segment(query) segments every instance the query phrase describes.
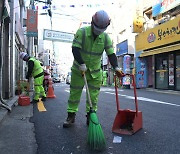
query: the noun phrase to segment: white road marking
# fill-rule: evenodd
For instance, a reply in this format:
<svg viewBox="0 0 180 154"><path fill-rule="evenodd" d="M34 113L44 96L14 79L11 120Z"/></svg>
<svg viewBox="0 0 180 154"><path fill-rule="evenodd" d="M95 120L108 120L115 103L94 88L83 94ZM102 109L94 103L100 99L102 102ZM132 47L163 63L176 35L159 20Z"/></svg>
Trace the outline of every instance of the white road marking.
<svg viewBox="0 0 180 154"><path fill-rule="evenodd" d="M64 90L69 93L70 93L70 90Z"/></svg>
<svg viewBox="0 0 180 154"><path fill-rule="evenodd" d="M179 107L180 105L167 102L165 102L157 100L147 98L143 97L137 97L137 99L143 101L152 102L160 104L163 104L175 106ZM119 94L117 95L122 96L128 99L134 99L134 96L131 96ZM115 95L115 93L108 92L104 92L110 94Z"/></svg>
<svg viewBox="0 0 180 154"><path fill-rule="evenodd" d="M100 91L116 91L114 89L108 88L101 88ZM119 91L123 91L125 90L119 89L117 90Z"/></svg>

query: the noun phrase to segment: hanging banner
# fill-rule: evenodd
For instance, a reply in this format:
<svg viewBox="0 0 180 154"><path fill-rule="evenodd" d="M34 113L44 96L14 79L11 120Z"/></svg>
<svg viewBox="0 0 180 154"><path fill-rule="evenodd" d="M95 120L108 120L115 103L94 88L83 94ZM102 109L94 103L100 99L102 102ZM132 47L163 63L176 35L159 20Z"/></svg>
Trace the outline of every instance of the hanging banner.
<svg viewBox="0 0 180 154"><path fill-rule="evenodd" d="M37 37L38 35L38 28L37 30L38 22L38 11L36 10L28 9L27 12L27 36L32 37Z"/></svg>

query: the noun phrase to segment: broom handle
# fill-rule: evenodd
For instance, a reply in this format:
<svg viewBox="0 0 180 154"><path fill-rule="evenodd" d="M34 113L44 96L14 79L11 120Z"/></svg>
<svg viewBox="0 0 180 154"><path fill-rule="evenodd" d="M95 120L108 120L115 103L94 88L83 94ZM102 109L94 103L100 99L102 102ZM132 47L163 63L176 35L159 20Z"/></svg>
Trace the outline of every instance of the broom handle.
<svg viewBox="0 0 180 154"><path fill-rule="evenodd" d="M86 76L84 72L83 74L84 80L87 94L88 98L88 100L91 110L92 108L92 104L91 100L88 86Z"/></svg>

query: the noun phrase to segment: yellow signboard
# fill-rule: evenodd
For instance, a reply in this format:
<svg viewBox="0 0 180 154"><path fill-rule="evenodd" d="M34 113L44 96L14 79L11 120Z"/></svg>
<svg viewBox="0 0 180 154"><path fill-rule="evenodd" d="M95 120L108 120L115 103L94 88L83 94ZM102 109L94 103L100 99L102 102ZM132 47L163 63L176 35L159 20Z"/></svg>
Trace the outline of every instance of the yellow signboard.
<svg viewBox="0 0 180 154"><path fill-rule="evenodd" d="M136 33L141 33L143 30L143 19L144 21L143 17L140 17L136 16L133 20L133 32Z"/></svg>
<svg viewBox="0 0 180 154"><path fill-rule="evenodd" d="M174 19L156 27L148 30L136 36L136 52L149 49L155 47L160 46L171 43L175 42L180 41L180 16Z"/></svg>

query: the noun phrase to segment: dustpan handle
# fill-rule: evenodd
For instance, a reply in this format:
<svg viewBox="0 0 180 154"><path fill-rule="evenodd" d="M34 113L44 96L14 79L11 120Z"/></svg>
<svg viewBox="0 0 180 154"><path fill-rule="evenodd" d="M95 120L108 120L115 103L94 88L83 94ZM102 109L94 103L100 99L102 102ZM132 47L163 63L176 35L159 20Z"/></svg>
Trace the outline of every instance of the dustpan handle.
<svg viewBox="0 0 180 154"><path fill-rule="evenodd" d="M138 113L138 106L137 97L136 88L135 75L131 74L126 74L124 75L128 75L132 77L132 79L133 83L132 83L134 94L135 100L134 98L136 111L136 116Z"/></svg>
<svg viewBox="0 0 180 154"><path fill-rule="evenodd" d="M133 101L135 101L136 115L138 114L138 104L137 97L136 88L135 75L131 74L130 76L132 77L133 81L132 85L134 90L134 94L135 100Z"/></svg>
<svg viewBox="0 0 180 154"><path fill-rule="evenodd" d="M132 77L133 85L132 83L134 94L134 98L135 96L134 102L135 100L136 115L138 114L138 104L137 99L136 86L135 79L135 75L131 74L125 74L125 76L128 75L126 76L131 76ZM114 74L115 86L116 98L117 110L121 109L120 108L118 94L117 81L116 80L117 76L115 75ZM120 79L119 80L120 82Z"/></svg>
<svg viewBox="0 0 180 154"><path fill-rule="evenodd" d="M92 108L92 104L91 100L88 86L86 77L85 73L82 74L84 79L87 95L88 96L88 100L91 110Z"/></svg>
<svg viewBox="0 0 180 154"><path fill-rule="evenodd" d="M117 111L121 110L120 109L120 105L119 101L118 92L117 80L117 76L115 75L114 74L115 87L116 101Z"/></svg>

